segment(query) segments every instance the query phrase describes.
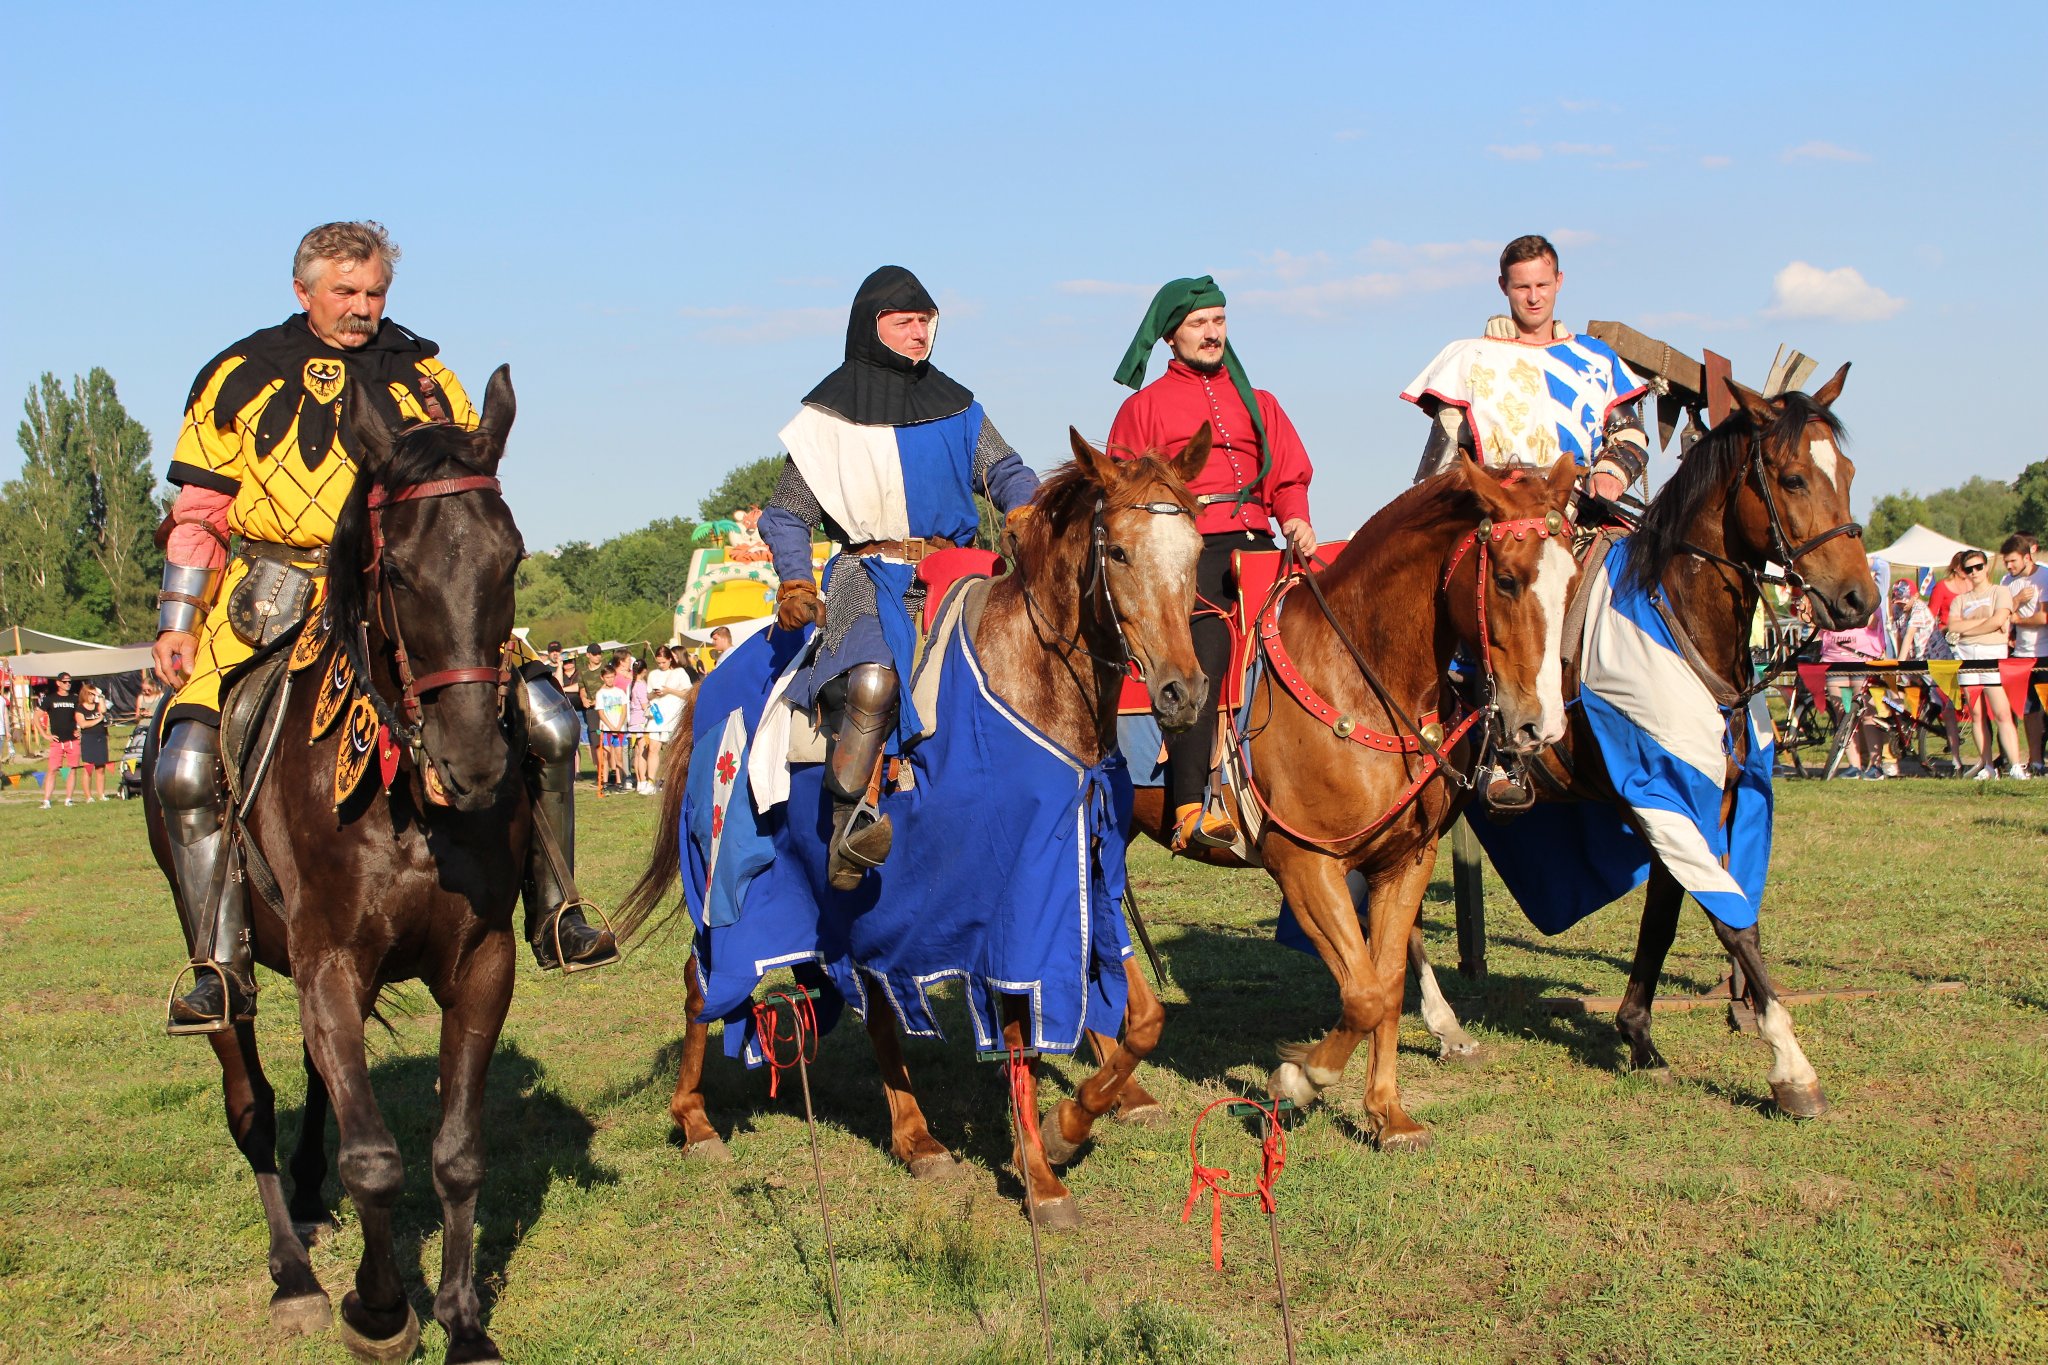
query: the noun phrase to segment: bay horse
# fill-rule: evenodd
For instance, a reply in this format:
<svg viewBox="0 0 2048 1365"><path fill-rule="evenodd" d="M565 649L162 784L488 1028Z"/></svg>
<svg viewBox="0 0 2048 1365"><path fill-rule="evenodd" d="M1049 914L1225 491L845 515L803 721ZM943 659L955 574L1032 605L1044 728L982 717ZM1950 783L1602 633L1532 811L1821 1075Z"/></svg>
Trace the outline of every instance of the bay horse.
<svg viewBox="0 0 2048 1365"><path fill-rule="evenodd" d="M333 1316L299 1233L332 1223L320 1190L326 1174L325 1121L331 1103L339 1131L338 1172L363 1228L363 1256L340 1311L343 1342L364 1359L401 1360L414 1352L421 1332L398 1271L391 1224L403 1183L401 1156L371 1091L363 1030L382 989L397 982L422 980L442 1010L438 1091L442 1110L432 1149L433 1181L443 1207L442 1271L433 1311L448 1333L450 1362L496 1361L499 1352L484 1328L473 1268L474 1212L485 1166L481 1126L485 1077L514 987L513 921L532 825L522 764L527 748L522 710L504 705L521 538L496 478L516 406L507 368L492 374L477 430L430 422L394 435L360 402L349 416L360 472L338 521L329 557L327 655L300 679L325 679L332 652L342 651L388 732L410 752L388 790L374 772L337 808L335 766L348 734L307 742L320 686L294 685L286 699L273 759L243 817L254 959L296 983L308 1089L288 1205L277 1172L275 1095L260 1063L253 1022L209 1035L223 1075L228 1127L253 1171L269 1233L272 1325L286 1333L323 1331ZM169 844L152 783L143 788L151 849L169 878ZM453 670L489 677L435 681Z"/></svg>
<svg viewBox="0 0 2048 1365"><path fill-rule="evenodd" d="M1575 568L1567 547L1574 469L1561 460L1546 475L1515 470L1499 476L1469 458L1406 491L1368 521L1331 563L1290 592L1285 612L1261 612L1263 666L1248 683L1242 748L1254 791L1226 790L1242 831L1255 832L1257 862L1272 876L1340 989L1340 1021L1317 1043L1284 1045L1268 1091L1305 1108L1338 1082L1360 1042L1372 1038L1365 1108L1369 1133L1383 1150L1424 1146L1429 1133L1402 1108L1395 1079L1408 941L1435 863L1438 841L1453 819L1482 739L1516 754L1533 753L1565 733L1560 651L1567 588ZM1137 792L1136 829L1169 846L1172 824L1161 787ZM1049 1142L1069 1151L1089 1136L1093 1115L1062 1105L1048 1125ZM1458 653L1476 668L1489 709L1467 710L1447 670ZM1134 1083L1123 1095L1125 1115L1135 1117L1156 1103ZM1347 883L1362 878L1370 895L1364 926ZM1196 856L1221 865L1246 866L1226 850L1195 849Z"/></svg>
<svg viewBox="0 0 2048 1365"><path fill-rule="evenodd" d="M1073 462L1049 475L1018 530L1014 570L993 580L972 640L990 693L1083 766L1100 763L1114 751L1120 686L1131 661L1139 663L1161 727L1178 730L1194 723L1206 685L1188 632L1200 538L1194 529L1195 502L1186 489L1208 458L1212 438L1206 425L1174 461L1112 459L1072 433ZM931 1133L910 1084L893 1011L871 990L865 1023L879 1066L890 1114L892 1153L920 1180L949 1174L958 1162ZM624 903L620 925L625 934L640 929L680 875L683 793L700 690L693 691L667 781L651 863ZM707 1113L701 1085L708 1032L697 954L693 951L686 973L688 1019L670 1112L688 1155L723 1160L730 1155ZM1135 1064L1157 1043L1164 1009L1132 958L1123 968L1128 992L1121 1044L1111 1048L1101 1071L1080 1088L1079 1103L1091 1113L1106 1113ZM1027 1206L1042 1225L1067 1228L1079 1222L1078 1205L1055 1172L1038 1137L1036 1075L1027 1069L1017 1077L1023 1132L1015 1166L1028 1187ZM1012 1049L1031 1046L1025 997L1004 994L1000 1037ZM1000 785L965 795L1000 811Z"/></svg>
<svg viewBox="0 0 2048 1365"><path fill-rule="evenodd" d="M1844 428L1833 412L1850 368L1846 363L1820 390L1768 398L1729 379L1735 409L1686 455L1678 470L1653 497L1629 544L1626 581L1661 592L1724 698L1747 697L1759 686L1749 644L1767 563L1782 566L1788 581L1803 587L1819 629L1848 631L1867 622L1880 597L1850 505L1854 465L1843 449ZM1817 1074L1801 1048L1763 959L1757 924L1735 929L1703 908L1773 1055L1766 1080L1775 1105L1792 1118L1816 1118L1829 1107ZM1637 946L1615 1023L1629 1050L1628 1069L1668 1077L1668 1064L1651 1039L1652 1005L1686 892L1653 852ZM1582 708L1576 707L1568 735L1529 764L1539 801L1618 801ZM1471 1046L1450 1006L1441 998L1417 937L1413 949L1423 981L1425 1021L1447 1051ZM1720 814L1725 827L1735 805L1732 780ZM1736 724L1734 742L1748 744L1748 727ZM1579 681L1574 667L1565 680L1575 698Z"/></svg>

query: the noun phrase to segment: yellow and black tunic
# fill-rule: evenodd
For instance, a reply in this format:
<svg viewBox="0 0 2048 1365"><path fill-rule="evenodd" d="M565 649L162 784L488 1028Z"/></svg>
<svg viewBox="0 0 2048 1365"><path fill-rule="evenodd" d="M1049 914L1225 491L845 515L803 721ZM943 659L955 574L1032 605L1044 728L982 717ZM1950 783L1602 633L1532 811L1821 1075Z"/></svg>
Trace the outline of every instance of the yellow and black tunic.
<svg viewBox="0 0 2048 1365"><path fill-rule="evenodd" d="M328 346L313 334L302 314L238 341L202 369L192 388L167 481L212 490L231 498L227 528L239 538L317 550L330 544L339 515L355 483L357 463L345 444L343 415L350 403L368 402L393 426L443 419L473 430L479 418L456 375L437 360L438 346L387 320L369 345L349 352ZM249 561L237 552L220 578L201 634L193 672L166 710L166 722L187 714L217 717L223 677L255 651L231 629L222 606L248 571Z"/></svg>

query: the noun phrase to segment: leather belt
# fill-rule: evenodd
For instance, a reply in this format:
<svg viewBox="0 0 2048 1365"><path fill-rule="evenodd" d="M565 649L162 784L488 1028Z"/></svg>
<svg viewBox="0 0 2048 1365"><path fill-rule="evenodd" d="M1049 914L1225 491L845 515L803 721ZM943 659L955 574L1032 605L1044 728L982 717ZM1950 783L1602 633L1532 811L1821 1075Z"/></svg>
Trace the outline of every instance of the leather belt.
<svg viewBox="0 0 2048 1365"><path fill-rule="evenodd" d="M907 538L902 540L879 540L855 543L847 546L844 553L858 557L884 557L898 559L914 565L933 553L958 547L948 537L940 536Z"/></svg>
<svg viewBox="0 0 2048 1365"><path fill-rule="evenodd" d="M247 558L269 560L293 566L314 577L324 577L327 571L328 546L305 547L244 538L239 544L236 553Z"/></svg>

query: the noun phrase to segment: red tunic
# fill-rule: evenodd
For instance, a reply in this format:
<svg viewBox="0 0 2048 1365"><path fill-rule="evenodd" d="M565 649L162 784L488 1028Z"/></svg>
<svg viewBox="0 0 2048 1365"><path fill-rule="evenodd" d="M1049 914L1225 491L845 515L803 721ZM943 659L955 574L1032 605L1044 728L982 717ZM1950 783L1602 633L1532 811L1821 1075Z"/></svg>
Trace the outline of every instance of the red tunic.
<svg viewBox="0 0 2048 1365"><path fill-rule="evenodd" d="M1110 453L1123 459L1150 452L1169 458L1177 455L1205 420L1213 424L1215 443L1205 468L1191 486L1197 496L1235 492L1256 477L1262 463L1257 436L1247 410L1227 374L1204 375L1175 358L1161 377L1124 401L1109 432ZM1272 469L1239 510L1234 498L1202 505L1196 527L1204 534L1246 530L1270 534L1289 519L1309 520L1308 491L1313 469L1296 430L1270 392L1254 390L1272 452Z"/></svg>

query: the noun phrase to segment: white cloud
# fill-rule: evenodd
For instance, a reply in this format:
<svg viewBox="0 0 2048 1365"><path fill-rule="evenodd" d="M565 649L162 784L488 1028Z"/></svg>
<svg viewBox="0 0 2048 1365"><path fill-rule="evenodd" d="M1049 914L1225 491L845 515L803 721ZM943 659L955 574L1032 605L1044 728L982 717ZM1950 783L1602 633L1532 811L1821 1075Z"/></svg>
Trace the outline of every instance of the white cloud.
<svg viewBox="0 0 2048 1365"><path fill-rule="evenodd" d="M1597 169L1615 171L1635 171L1647 168L1649 162L1642 160L1622 160L1620 161L1608 161L1597 163Z"/></svg>
<svg viewBox="0 0 2048 1365"><path fill-rule="evenodd" d="M1525 144L1503 145L1497 144L1488 146L1487 153L1499 159L1511 161L1532 161L1540 159L1543 154L1542 148L1536 144L1524 143Z"/></svg>
<svg viewBox="0 0 2048 1365"><path fill-rule="evenodd" d="M1557 102L1564 111L1576 113L1602 111L1614 111L1617 107L1607 101L1591 98L1562 98Z"/></svg>
<svg viewBox="0 0 2048 1365"><path fill-rule="evenodd" d="M1586 230L1564 228L1553 230L1548 235L1553 244L1563 247L1578 247L1592 244L1601 240L1599 234Z"/></svg>
<svg viewBox="0 0 2048 1365"><path fill-rule="evenodd" d="M1358 128L1337 130L1333 135L1333 140L1340 142L1348 142L1360 140L1367 136L1367 130Z"/></svg>
<svg viewBox="0 0 2048 1365"><path fill-rule="evenodd" d="M1458 242L1404 243L1382 238L1373 240L1357 252L1358 259L1398 264L1413 265L1453 261L1468 257L1486 258L1498 253L1499 244L1483 239L1470 239Z"/></svg>
<svg viewBox="0 0 2048 1365"><path fill-rule="evenodd" d="M1082 296L1140 296L1149 298L1158 286L1085 278L1060 281L1055 286L1057 291L1064 294Z"/></svg>
<svg viewBox="0 0 2048 1365"><path fill-rule="evenodd" d="M1821 140L1813 140L1785 150L1780 159L1788 163L1806 160L1858 163L1868 162L1872 159L1868 154Z"/></svg>
<svg viewBox="0 0 2048 1365"><path fill-rule="evenodd" d="M1778 272L1773 281L1773 299L1763 316L1782 319L1814 319L1841 322L1872 322L1891 318L1906 306L1906 300L1892 296L1864 279L1860 272L1848 266L1826 271L1802 261L1794 261Z"/></svg>
<svg viewBox="0 0 2048 1365"><path fill-rule="evenodd" d="M1600 144L1569 142L1553 142L1550 146L1550 151L1554 154L1562 156L1613 156L1614 150L1611 144Z"/></svg>
<svg viewBox="0 0 2048 1365"><path fill-rule="evenodd" d="M1485 284L1494 269L1488 262L1475 260L1456 264L1420 266L1408 269L1379 271L1287 285L1281 288L1249 289L1234 297L1237 301L1291 315L1316 318L1339 316L1408 295Z"/></svg>
<svg viewBox="0 0 2048 1365"><path fill-rule="evenodd" d="M1732 165L1732 158L1725 155L1704 155L1699 158L1699 164L1703 169L1716 170L1725 169Z"/></svg>

